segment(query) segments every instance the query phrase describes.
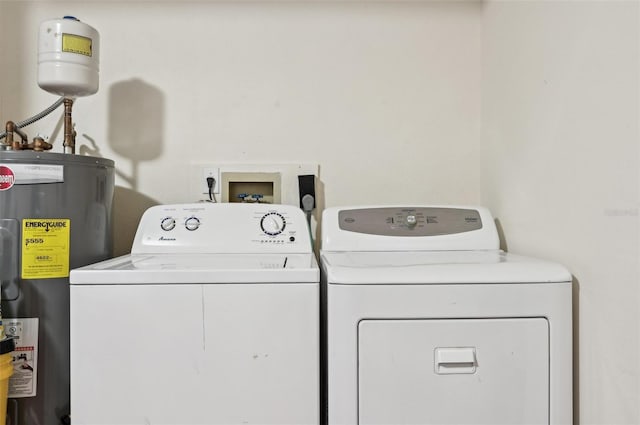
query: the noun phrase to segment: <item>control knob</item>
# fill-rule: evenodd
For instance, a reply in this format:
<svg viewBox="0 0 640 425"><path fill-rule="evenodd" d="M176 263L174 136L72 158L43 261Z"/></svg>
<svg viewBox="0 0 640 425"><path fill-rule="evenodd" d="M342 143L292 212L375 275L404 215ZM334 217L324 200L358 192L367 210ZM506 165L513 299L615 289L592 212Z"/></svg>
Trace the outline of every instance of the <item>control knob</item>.
<svg viewBox="0 0 640 425"><path fill-rule="evenodd" d="M262 217L260 224L262 231L268 235L275 236L283 232L286 226L286 221L284 217L280 214L276 212L270 212Z"/></svg>
<svg viewBox="0 0 640 425"><path fill-rule="evenodd" d="M194 231L198 229L200 225L200 221L197 217L193 216L186 219L185 224L186 229L190 231Z"/></svg>
<svg viewBox="0 0 640 425"><path fill-rule="evenodd" d="M162 229L162 230L167 231L173 230L175 228L176 222L175 218L171 217L167 217L163 219L162 220L160 225Z"/></svg>

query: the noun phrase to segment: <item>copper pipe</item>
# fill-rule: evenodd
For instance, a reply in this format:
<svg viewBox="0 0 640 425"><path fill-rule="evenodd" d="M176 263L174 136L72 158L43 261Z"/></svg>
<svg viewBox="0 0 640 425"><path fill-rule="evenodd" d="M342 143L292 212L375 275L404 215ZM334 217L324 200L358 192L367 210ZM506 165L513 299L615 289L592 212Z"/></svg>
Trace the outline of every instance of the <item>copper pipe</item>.
<svg viewBox="0 0 640 425"><path fill-rule="evenodd" d="M64 149L64 153L68 153L75 154L75 132L73 128L72 119L72 110L73 100L65 97L64 102L64 141L63 145Z"/></svg>
<svg viewBox="0 0 640 425"><path fill-rule="evenodd" d="M52 144L51 144L47 142L41 137L36 137L33 139L33 143L29 144L29 147L33 149L35 151L43 151L52 149Z"/></svg>
<svg viewBox="0 0 640 425"><path fill-rule="evenodd" d="M27 143L28 137L13 121L8 121L5 126L6 130L6 142L3 144L5 148L9 148L18 151L32 149L35 151L43 151L52 149L53 145L45 141L42 137L38 136L34 138L32 143ZM20 141L14 139L14 132L20 136Z"/></svg>
<svg viewBox="0 0 640 425"><path fill-rule="evenodd" d="M26 143L28 139L28 138L27 134L17 127L14 129L15 133L19 134L23 143Z"/></svg>
<svg viewBox="0 0 640 425"><path fill-rule="evenodd" d="M13 143L13 134L15 126L14 122L10 121L8 121L7 123L6 121L5 132L5 140L2 145L5 145L5 149L10 149Z"/></svg>
<svg viewBox="0 0 640 425"><path fill-rule="evenodd" d="M26 134L21 130L17 127L13 121L8 121L6 124L6 140L5 144L9 145L14 150L22 150L23 146L27 145L28 138ZM14 140L14 132L20 136L20 141Z"/></svg>

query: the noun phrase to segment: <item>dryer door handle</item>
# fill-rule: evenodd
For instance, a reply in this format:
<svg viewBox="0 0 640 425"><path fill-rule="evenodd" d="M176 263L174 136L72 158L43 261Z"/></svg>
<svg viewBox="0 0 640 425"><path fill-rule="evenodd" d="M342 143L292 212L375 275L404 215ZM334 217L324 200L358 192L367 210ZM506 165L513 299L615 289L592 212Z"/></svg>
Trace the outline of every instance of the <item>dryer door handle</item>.
<svg viewBox="0 0 640 425"><path fill-rule="evenodd" d="M475 373L477 364L476 357L476 351L475 347L439 347L434 349L435 371L436 374L470 374Z"/></svg>

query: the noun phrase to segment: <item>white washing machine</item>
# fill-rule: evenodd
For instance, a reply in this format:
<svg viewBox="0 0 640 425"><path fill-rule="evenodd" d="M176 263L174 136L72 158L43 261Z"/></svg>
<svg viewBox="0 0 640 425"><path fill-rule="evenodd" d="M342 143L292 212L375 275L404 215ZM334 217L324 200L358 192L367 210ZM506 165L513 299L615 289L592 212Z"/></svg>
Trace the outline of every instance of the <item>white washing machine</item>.
<svg viewBox="0 0 640 425"><path fill-rule="evenodd" d="M321 264L326 346L328 424L422 424L572 424L572 276L562 265L509 254L499 250L499 238L491 213L484 208L464 207L397 206L330 208L323 212Z"/></svg>
<svg viewBox="0 0 640 425"><path fill-rule="evenodd" d="M153 206L142 217L134 241L131 254L74 270L70 273L71 311L71 416L74 424L146 424L185 425L208 424L319 424L319 269L314 256L304 213L293 206L257 204L200 204Z"/></svg>

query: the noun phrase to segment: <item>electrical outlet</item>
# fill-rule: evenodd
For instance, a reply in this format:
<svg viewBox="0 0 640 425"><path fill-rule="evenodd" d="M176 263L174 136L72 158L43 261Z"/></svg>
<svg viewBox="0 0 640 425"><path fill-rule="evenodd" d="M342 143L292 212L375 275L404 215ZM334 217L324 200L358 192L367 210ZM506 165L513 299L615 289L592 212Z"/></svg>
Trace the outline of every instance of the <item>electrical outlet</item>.
<svg viewBox="0 0 640 425"><path fill-rule="evenodd" d="M219 196L221 186L220 169L217 167L202 165L204 166L200 166L201 172L200 174L201 178L199 185L201 189L200 193L208 196L209 190L207 183L207 178L212 177L215 179L213 193Z"/></svg>
<svg viewBox="0 0 640 425"><path fill-rule="evenodd" d="M252 194L261 194L265 196L264 202L268 201L290 205L299 205L299 186L298 175L319 175L319 164L307 163L294 164L280 163L228 163L205 159L196 161L190 162L189 195L189 201L196 202L209 199L206 178L211 177L216 179L214 192L217 202L232 202L237 199L237 195L230 193L237 189ZM256 183L260 187L253 187L241 188L244 184Z"/></svg>

